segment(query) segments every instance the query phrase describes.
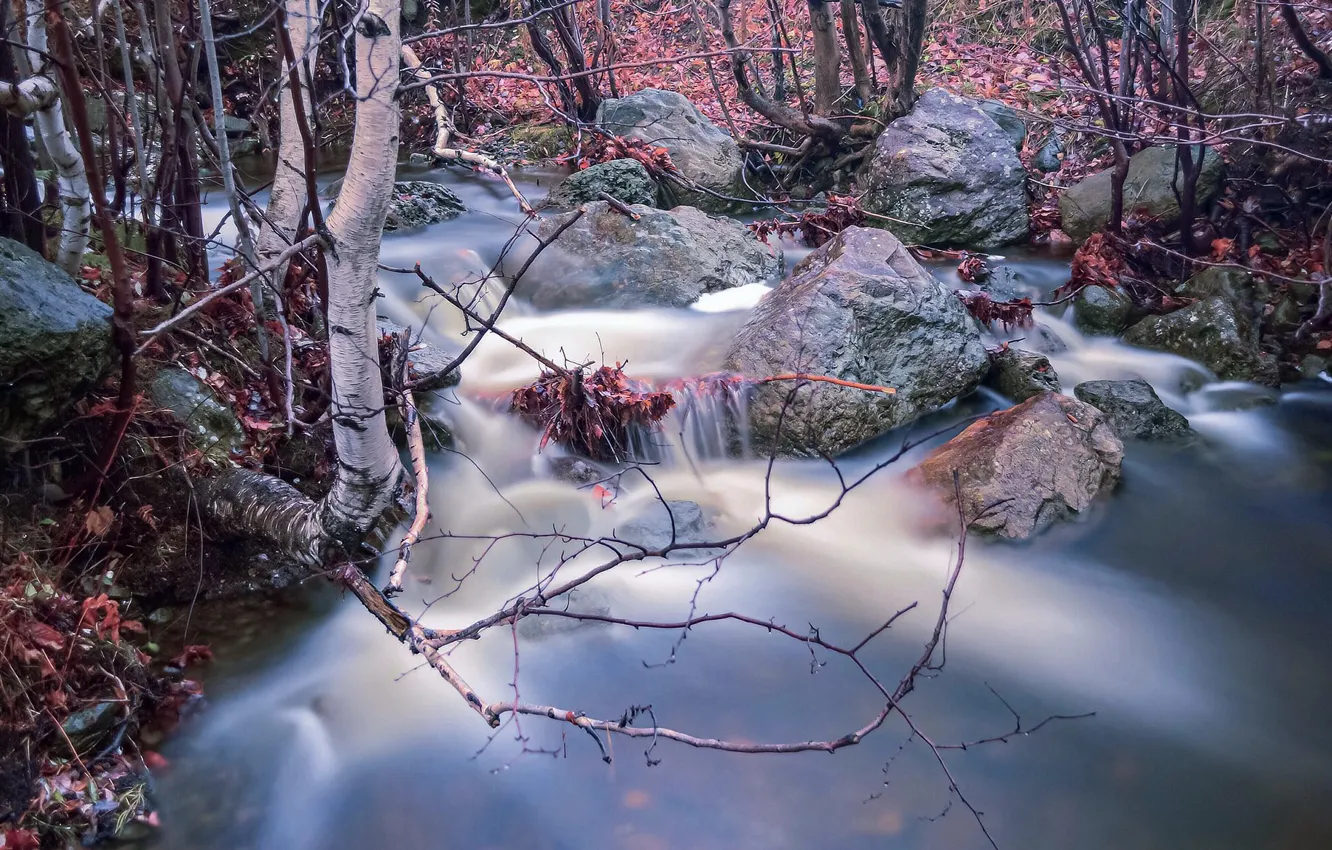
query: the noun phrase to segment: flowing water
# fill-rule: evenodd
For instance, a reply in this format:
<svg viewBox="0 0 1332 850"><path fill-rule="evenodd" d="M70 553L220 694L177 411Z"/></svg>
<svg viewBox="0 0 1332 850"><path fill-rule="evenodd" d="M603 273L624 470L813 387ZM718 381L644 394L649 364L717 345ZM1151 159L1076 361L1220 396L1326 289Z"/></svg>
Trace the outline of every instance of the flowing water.
<svg viewBox="0 0 1332 850"><path fill-rule="evenodd" d="M1028 729L1050 714L1096 716L1052 723L1006 742L944 753L957 784L1002 848L1325 848L1332 845L1332 727L1325 718L1332 699L1332 488L1332 386L1310 381L1265 400L1257 388L1214 383L1195 363L1082 336L1058 316L1042 317L1069 347L1051 358L1067 390L1082 379L1140 376L1189 418L1202 437L1193 446L1129 445L1121 488L1086 517L1022 545L972 542L950 612L945 670L923 681L905 704L920 729L941 745L1012 731L1011 705ZM494 735L431 670L423 668L353 601L322 587L302 629L276 629L269 645L231 659L223 637L207 684L213 705L166 748L175 768L159 785L167 848L780 848L982 848L989 844L929 752L898 719L838 754L736 755L647 742L592 739L570 725L531 717ZM521 699L616 718L631 705L651 704L660 723L702 736L758 741L834 739L864 724L880 708L873 688L845 662L754 628L716 622L681 634L527 621L458 647L451 662L485 700ZM852 644L910 601L921 605L863 651L867 667L894 683L921 652L957 542L925 533L900 478L919 448L814 525L772 525L714 570L680 561L656 570L630 565L600 576L574 603L628 617L680 620L691 612L737 611ZM537 375L532 359L490 336L465 366L462 387L432 403L454 430L459 451L431 455L431 530L476 536L521 531L608 534L651 504L651 489L630 481L614 501L554 479L535 431L495 412L488 399ZM516 302L501 326L554 359L628 361L631 375L664 381L714 370L759 287L688 310L535 312ZM561 553L545 539L507 538L469 574L485 543L435 539L417 546L404 605L424 615L432 627L464 626L524 590ZM724 458L715 421L699 417L667 428L675 449L650 475L666 498L699 502L722 534L746 528L762 513L766 463ZM495 261L521 219L501 183L437 171L470 206L461 219L384 239L383 262L457 280ZM794 516L823 510L840 491L826 463L780 461L770 473L775 509ZM409 278L384 275L382 313L450 342L460 325ZM1007 261L1045 292L1067 279L1065 261L1018 256ZM857 450L843 464L852 473L893 453L906 435L894 433ZM935 416L919 430L1006 405L984 391Z"/></svg>

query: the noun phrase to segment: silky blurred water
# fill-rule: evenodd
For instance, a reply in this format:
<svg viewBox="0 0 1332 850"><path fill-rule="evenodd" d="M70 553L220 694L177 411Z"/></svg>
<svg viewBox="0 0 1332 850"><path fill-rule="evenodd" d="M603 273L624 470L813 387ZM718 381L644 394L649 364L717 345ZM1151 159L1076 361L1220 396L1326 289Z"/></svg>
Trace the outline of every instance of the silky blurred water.
<svg viewBox="0 0 1332 850"><path fill-rule="evenodd" d="M1130 444L1121 488L1086 517L1024 544L971 543L950 612L945 670L921 681L904 708L935 743L957 743L1013 730L1012 706L1028 728L1052 713L1096 716L1046 725L1033 735L944 755L960 789L1002 848L1321 848L1332 846L1332 728L1324 718L1332 693L1332 488L1332 386L1311 381L1253 408L1254 387L1221 385L1190 361L1082 336L1061 316L1040 317L1068 348L1050 357L1066 389L1091 378L1143 377L1201 433L1192 446ZM494 733L353 601L312 585L318 603L300 633L231 662L223 635L208 686L213 705L166 748L174 768L159 786L167 848L472 848L982 848L990 845L930 753L896 716L861 744L833 755L737 756L662 743L645 758L646 742L603 739L613 761L572 725L530 718ZM680 633L542 623L494 630L457 648L450 660L485 700L521 699L616 718L631 705L651 704L660 723L699 735L758 741L836 738L864 724L881 707L873 688L846 662L754 628L718 622ZM928 533L899 477L924 447L849 496L829 518L811 525L772 524L721 565L623 566L596 579L577 602L630 618L674 619L733 610L851 644L911 601L920 605L862 653L874 675L894 684L917 655L932 625L957 541ZM462 387L431 402L455 432L458 452L431 456L431 533L477 536L522 531L596 537L621 527L656 498L642 480L629 481L615 502L551 477L535 431L495 412L490 400L537 375L531 358L490 336L465 365ZM628 360L633 376L663 381L718 369L727 339L762 292L758 287L690 310L536 312L517 302L500 326L554 359ZM403 604L413 614L455 586L424 615L429 626L459 627L498 608L573 545L517 537L493 546L465 581L485 542L431 539L417 547ZM470 208L459 220L384 238L383 262L458 280L494 264L522 218L500 182L455 170L413 174L451 184ZM747 528L763 513L767 463L707 454L685 438L671 462L648 469L664 497L699 502L722 535ZM793 516L823 511L841 491L826 463L781 461L770 472L773 509ZM461 326L410 279L384 274L381 313L403 323L430 320L432 339L454 345ZM1043 292L1066 280L1066 261L1030 256L1004 261ZM857 449L842 462L848 476L892 454L907 435L898 432ZM921 424L916 433L1008 403L982 392ZM564 570L593 565L605 552L581 557Z"/></svg>

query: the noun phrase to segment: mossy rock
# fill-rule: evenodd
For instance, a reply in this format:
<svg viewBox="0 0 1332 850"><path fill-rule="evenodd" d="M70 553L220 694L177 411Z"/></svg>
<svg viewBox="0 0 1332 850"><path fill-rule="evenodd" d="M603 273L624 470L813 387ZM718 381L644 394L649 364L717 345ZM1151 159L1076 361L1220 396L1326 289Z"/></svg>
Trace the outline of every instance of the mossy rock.
<svg viewBox="0 0 1332 850"><path fill-rule="evenodd" d="M572 141L572 136L568 127L562 124L524 124L511 128L509 135L511 140L524 148L529 158L542 159L558 156L568 150Z"/></svg>

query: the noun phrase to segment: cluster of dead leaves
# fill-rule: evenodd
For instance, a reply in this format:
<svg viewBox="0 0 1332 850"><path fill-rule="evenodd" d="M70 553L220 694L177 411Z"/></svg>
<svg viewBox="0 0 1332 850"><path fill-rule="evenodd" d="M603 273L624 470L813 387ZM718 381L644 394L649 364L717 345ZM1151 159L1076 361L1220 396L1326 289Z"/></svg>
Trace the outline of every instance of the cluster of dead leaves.
<svg viewBox="0 0 1332 850"><path fill-rule="evenodd" d="M513 391L509 409L542 431L540 447L555 442L576 453L598 460L624 460L629 454L631 429L650 429L660 421L676 403L670 392L654 391L648 386L627 377L620 363L613 366L603 366L586 375L581 369L545 372L534 383Z"/></svg>
<svg viewBox="0 0 1332 850"><path fill-rule="evenodd" d="M74 713L108 702L119 705L131 732L142 715L164 729L175 723L184 704L199 698L200 686L181 677L169 682L149 676L150 656L125 640L126 633L144 633L143 625L125 617L119 602L103 592L80 599L44 580L32 559L23 557L9 567L0 590L0 662L15 676L14 686L0 690L0 728L23 739L37 778L24 817L0 832L0 848L37 848L41 841L36 824L74 830L88 841L113 836L117 827L132 819L156 826L156 815L148 810L142 789L144 765L162 759L145 751L142 763L118 750L96 755L91 749L70 759L70 742L60 730ZM211 658L207 647L186 647L172 662L179 668Z"/></svg>
<svg viewBox="0 0 1332 850"><path fill-rule="evenodd" d="M654 176L679 173L671 159L669 151L664 147L648 143L636 138L625 138L618 136L601 137L583 145L582 154L577 161L578 170L586 169L592 165L619 159L633 159L641 163Z"/></svg>
<svg viewBox="0 0 1332 850"><path fill-rule="evenodd" d="M793 237L798 233L806 245L816 248L821 246L848 227L865 224L865 216L855 197L829 194L826 209L805 211L795 218L762 220L747 225L765 245L772 233L782 236Z"/></svg>
<svg viewBox="0 0 1332 850"><path fill-rule="evenodd" d="M987 293L959 291L955 293L971 315L988 328L995 322L1000 323L1006 330L1015 327L1027 327L1033 323L1033 305L1030 298L1011 299L1004 301L995 301Z"/></svg>

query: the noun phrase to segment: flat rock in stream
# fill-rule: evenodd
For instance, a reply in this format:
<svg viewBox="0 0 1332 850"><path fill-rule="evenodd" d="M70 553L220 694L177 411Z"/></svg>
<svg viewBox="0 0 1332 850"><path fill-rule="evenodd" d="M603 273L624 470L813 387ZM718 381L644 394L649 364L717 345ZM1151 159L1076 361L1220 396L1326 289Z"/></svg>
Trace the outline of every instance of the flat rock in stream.
<svg viewBox="0 0 1332 850"><path fill-rule="evenodd" d="M892 232L850 226L795 266L794 273L763 299L731 343L724 368L755 379L795 372L894 389L893 395L819 382L773 382L759 386L750 399L749 414L754 451L799 456L835 455L973 391L988 370L989 359L976 324L954 294L922 268Z"/></svg>
<svg viewBox="0 0 1332 850"><path fill-rule="evenodd" d="M1050 392L1035 396L1013 408L993 414L977 422L933 452L908 475L909 479L933 492L956 511L954 472L957 476L964 514L973 529L1008 538L1026 539L1056 522L1087 510L1099 495L1112 489L1119 480L1124 447L1104 413L1076 399Z"/></svg>
<svg viewBox="0 0 1332 850"><path fill-rule="evenodd" d="M1097 380L1080 383L1074 389L1075 396L1106 414L1114 431L1121 440L1175 440L1186 439L1194 435L1186 417L1165 405L1148 382L1141 380Z"/></svg>
<svg viewBox="0 0 1332 850"><path fill-rule="evenodd" d="M985 380L985 384L1015 402L1020 402L1044 392L1062 392L1058 376L1047 357L1041 353L1010 347L992 356L991 369Z"/></svg>
<svg viewBox="0 0 1332 850"><path fill-rule="evenodd" d="M637 204L652 207L656 206L659 186L641 163L632 159L619 159L594 165L570 175L552 188L542 205L562 209L572 209L582 204L602 200L601 195L605 193L625 204Z"/></svg>
<svg viewBox="0 0 1332 850"><path fill-rule="evenodd" d="M602 201L585 204L583 215L538 256L518 287L540 309L667 307L687 307L702 295L749 284L773 282L781 275L781 252L762 243L741 223L684 206L667 211L640 205L628 207L639 217L636 221ZM536 230L538 237L546 241L577 212L544 217Z"/></svg>

